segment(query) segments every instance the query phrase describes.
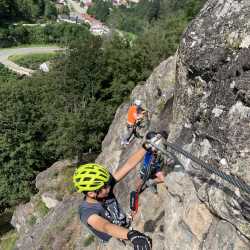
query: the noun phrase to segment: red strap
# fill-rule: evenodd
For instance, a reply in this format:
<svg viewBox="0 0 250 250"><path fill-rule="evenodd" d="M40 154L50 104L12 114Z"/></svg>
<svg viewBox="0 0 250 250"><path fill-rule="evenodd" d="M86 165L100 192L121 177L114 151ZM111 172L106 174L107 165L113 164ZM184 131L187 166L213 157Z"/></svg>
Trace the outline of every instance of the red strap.
<svg viewBox="0 0 250 250"><path fill-rule="evenodd" d="M138 206L139 200L139 193L136 191L132 191L130 194L130 209L136 213L138 210L138 208L139 204Z"/></svg>

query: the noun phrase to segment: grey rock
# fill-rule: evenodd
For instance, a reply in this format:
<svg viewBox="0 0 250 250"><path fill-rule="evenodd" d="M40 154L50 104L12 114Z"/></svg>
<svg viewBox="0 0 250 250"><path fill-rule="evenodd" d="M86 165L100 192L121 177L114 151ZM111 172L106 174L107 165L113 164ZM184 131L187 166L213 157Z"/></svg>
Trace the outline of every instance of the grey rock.
<svg viewBox="0 0 250 250"><path fill-rule="evenodd" d="M166 239L164 243L165 245L165 249L191 249L189 250L201 249L200 247L208 232L211 225L213 221L213 216L204 204L197 198L193 183L189 176L185 173L177 173L173 172L166 177L166 183L168 187L168 193L165 198L164 204L163 205L165 209L165 231Z"/></svg>
<svg viewBox="0 0 250 250"><path fill-rule="evenodd" d="M27 232L22 232L16 244L16 249L22 250L31 249L52 249L59 250L66 249L64 250L73 249L82 249L86 242L88 236L86 232L84 232L80 223L77 211L82 199L81 195L73 195L73 196L65 198L64 202L61 202L54 210L50 210L46 217L41 222L36 224ZM93 245L89 248L83 248L86 249L92 249Z"/></svg>
<svg viewBox="0 0 250 250"><path fill-rule="evenodd" d="M249 152L250 144L249 92L250 88L249 59L250 52L248 42L250 32L249 19L250 1L223 0L208 0L198 16L189 26L184 35L178 51L177 68L177 77L173 115L174 119L171 128L170 140L177 142L189 151L224 171L228 174L232 173L248 183L250 182L250 164L250 156ZM192 169L192 177L199 196L202 201L206 201L206 205L211 212L220 218L231 223L238 232L249 239L249 197L243 192L215 176L210 176L198 169ZM204 138L212 147L204 151ZM188 169L188 161L180 158L187 171ZM224 157L227 164L221 164ZM232 245L232 249L237 249L237 245ZM190 124L188 130L184 124ZM231 230L228 234L236 232Z"/></svg>
<svg viewBox="0 0 250 250"><path fill-rule="evenodd" d="M210 228L207 236L202 246L203 249L218 249L222 250L235 249L245 250L249 249L250 245L248 240L238 233L236 229L229 223L225 221L215 221L211 227Z"/></svg>
<svg viewBox="0 0 250 250"><path fill-rule="evenodd" d="M46 192L42 194L41 197L43 202L45 203L46 207L50 209L51 208L57 207L56 206L59 202L56 197L56 192Z"/></svg>

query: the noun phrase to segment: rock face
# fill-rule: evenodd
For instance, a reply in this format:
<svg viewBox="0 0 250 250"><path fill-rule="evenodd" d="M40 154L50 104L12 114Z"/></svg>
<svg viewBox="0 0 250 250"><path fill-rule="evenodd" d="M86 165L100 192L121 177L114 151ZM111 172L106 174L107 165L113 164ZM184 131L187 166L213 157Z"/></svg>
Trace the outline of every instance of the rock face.
<svg viewBox="0 0 250 250"><path fill-rule="evenodd" d="M151 116L150 129L170 131L169 141L176 143L194 155L229 174L233 174L250 184L250 42L250 0L208 0L198 17L191 23L184 34L177 54L160 64L145 83L137 86L131 96L131 100L138 98L142 99ZM176 159L176 165L166 177L165 184L158 185L158 195L154 194L147 190L140 196L140 205L138 214L133 223L133 227L147 233L153 238L153 250L207 250L250 249L250 199L248 195L215 175L208 174L196 164L174 151ZM67 167L72 164L66 160L55 164L37 177L37 186L39 193L28 204L22 205L17 209L13 218L13 223L20 233L15 249L96 249L93 239L82 227L79 221L77 210L82 198L73 192L72 185L69 180L74 168ZM102 152L96 161L107 166L112 172L119 168L134 151L140 147L141 141L136 139L125 149L120 146L121 135L126 123L126 113L130 103L124 103L119 108L102 145ZM129 203L129 192L135 188L135 177L139 174L134 172L125 178L115 189L118 199L127 211ZM119 242L112 240L107 249L132 249L129 245L121 247ZM47 208L46 213L38 213L36 207L41 203Z"/></svg>
<svg viewBox="0 0 250 250"><path fill-rule="evenodd" d="M250 30L249 15L250 1L216 0L209 0L206 4L199 15L190 25L183 36L177 56L173 111L171 116L171 105L163 107L164 116L156 115L151 124L151 128L166 129L169 125L170 135L169 140L177 143L188 151L224 171L235 175L249 183L250 173L250 111L249 98L250 88L249 81L250 75L249 59L250 47L249 38ZM248 195L222 180L218 177L209 175L183 156L176 154L185 171L174 171L166 177L167 192L163 187L157 198L144 192L141 198L141 204L140 217L135 223L138 228L150 233L153 238L158 238L156 249L179 249L250 249L250 236L249 238L250 226L250 200ZM151 99L147 93L154 99L154 92L141 91L139 85L132 94L147 101ZM130 152L120 153L120 157L116 162L116 168L127 157ZM127 179L123 186L123 190L131 189L131 179ZM126 191L119 195L125 205L127 195ZM113 154L105 144L105 155ZM166 118L166 114L170 114L170 117L162 122L162 117ZM155 107L152 101L147 107ZM133 151L137 145L133 145L129 150ZM157 85L157 78L151 77ZM171 92L170 86L167 90ZM156 85L153 89L157 89Z"/></svg>
<svg viewBox="0 0 250 250"><path fill-rule="evenodd" d="M72 181L72 176L74 169L73 165L71 161L66 160L57 162L45 171L39 174L36 179L36 186L39 191L31 200L29 203L18 206L12 218L11 224L18 230L19 238L16 243L16 249L24 250L31 249L52 249L56 250L81 249L93 249L93 237L86 232L80 223L78 213L78 208L82 200L82 195L74 193Z"/></svg>
<svg viewBox="0 0 250 250"><path fill-rule="evenodd" d="M249 101L250 93L250 74L249 59L250 51L248 39L250 32L249 14L250 8L250 2L229 0L221 1L215 1L211 0L205 5L200 14L191 24L184 35L179 49L177 63L177 78L173 114L174 118L171 127L171 140L177 142L194 154L208 161L226 172L235 174L250 184L250 125L250 105ZM244 237L250 239L249 207L250 203L249 196L242 192L236 192L235 188L217 178L211 180L210 176L199 176L201 171L195 171L190 162L183 160L186 171L192 171L194 183L199 197L214 214L224 220L223 224L216 222L216 225L221 225L229 231L224 234L238 238L235 228L239 231L242 237L242 244ZM238 243L233 243L234 249L239 249ZM210 227L220 229L212 223ZM249 248L249 242L244 247ZM211 247L210 243L203 245Z"/></svg>
<svg viewBox="0 0 250 250"><path fill-rule="evenodd" d="M143 106L150 111L151 116L150 129L163 130L169 130L168 126L172 118L172 107L175 81L176 57L170 57L169 59L161 63L154 71L145 84L139 85L134 89L131 95L131 100L138 98L143 101ZM165 211L162 205L165 201L166 189L165 185L158 186L159 195L154 194L148 190L144 191L140 199L140 206L138 214L133 223L133 227L139 230L147 232L153 238L154 244L154 249L161 250L165 249L164 244L165 237L164 230L164 217ZM117 110L114 121L110 127L109 131L102 144L102 152L96 160L97 162L107 166L113 172L126 161L131 154L141 146L141 140L135 139L125 150L120 145L120 139L122 131L126 125L126 115L129 104L124 104ZM135 189L135 179L138 174L138 171L130 174L120 183L117 186L114 190L120 202L125 210L129 212L129 192ZM120 245L118 241L114 240L109 244L108 249L133 249L129 245L125 247ZM149 201L151 201L149 207Z"/></svg>
<svg viewBox="0 0 250 250"><path fill-rule="evenodd" d="M131 95L131 100L138 98L143 101L143 106L149 110L151 115L151 128L153 127L157 129L163 128L168 130L168 123L172 118L172 107L175 78L175 73L176 57L170 57L169 59L161 63L154 71L145 84L139 85L134 89ZM137 139L132 142L125 150L120 145L122 133L126 125L126 116L129 105L128 103L122 105L117 111L113 122L102 144L102 152L95 161L109 167L111 172L114 172L118 167L122 165L133 152L140 147L141 141ZM129 196L129 192L135 188L135 175L127 176L124 181L118 184L117 192L121 199L123 206L128 207ZM153 125L157 123L157 127Z"/></svg>

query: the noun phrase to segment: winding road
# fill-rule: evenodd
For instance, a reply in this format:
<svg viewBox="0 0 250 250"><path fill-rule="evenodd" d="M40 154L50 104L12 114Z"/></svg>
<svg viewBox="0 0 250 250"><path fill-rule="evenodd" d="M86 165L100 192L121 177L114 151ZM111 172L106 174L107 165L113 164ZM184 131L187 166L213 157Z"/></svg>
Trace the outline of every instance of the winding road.
<svg viewBox="0 0 250 250"><path fill-rule="evenodd" d="M11 70L16 72L17 74L30 76L31 74L35 72L36 71L26 68L22 67L16 64L10 60L8 58L13 55L23 55L27 54L44 53L54 52L56 51L63 50L63 49L56 46L52 46L48 47L40 47L20 48L14 48L4 49L0 50L0 63Z"/></svg>

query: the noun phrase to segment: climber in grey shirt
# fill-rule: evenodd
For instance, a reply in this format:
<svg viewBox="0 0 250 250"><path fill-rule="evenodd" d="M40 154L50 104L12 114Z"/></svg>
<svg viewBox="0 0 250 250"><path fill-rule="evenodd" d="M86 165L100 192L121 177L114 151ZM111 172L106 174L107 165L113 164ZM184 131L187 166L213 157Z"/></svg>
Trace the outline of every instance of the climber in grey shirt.
<svg viewBox="0 0 250 250"><path fill-rule="evenodd" d="M111 222L117 225L124 226L122 227L128 228L130 225L130 223L115 197L113 193L113 189L115 185L117 182L111 174L110 177L109 183L110 187L110 191L107 198L101 202L93 203L89 203L84 196L84 200L80 207L79 212L81 221L96 235L103 241L107 241L112 237L106 233L103 233L96 230L87 223L88 219L91 215L96 214L97 214Z"/></svg>
<svg viewBox="0 0 250 250"><path fill-rule="evenodd" d="M126 163L111 175L106 168L98 164L92 163L79 166L75 171L73 178L74 185L78 191L84 193L84 200L79 210L81 221L90 229L93 234L106 243L112 237L118 238L118 239L131 241L135 249L139 249L150 250L152 247L152 240L146 235L135 230L128 230L129 225L126 216L115 197L113 191L115 184L123 179L131 170L136 168L137 164L141 161L146 151L144 148L141 148L133 154L126 162Z"/></svg>

